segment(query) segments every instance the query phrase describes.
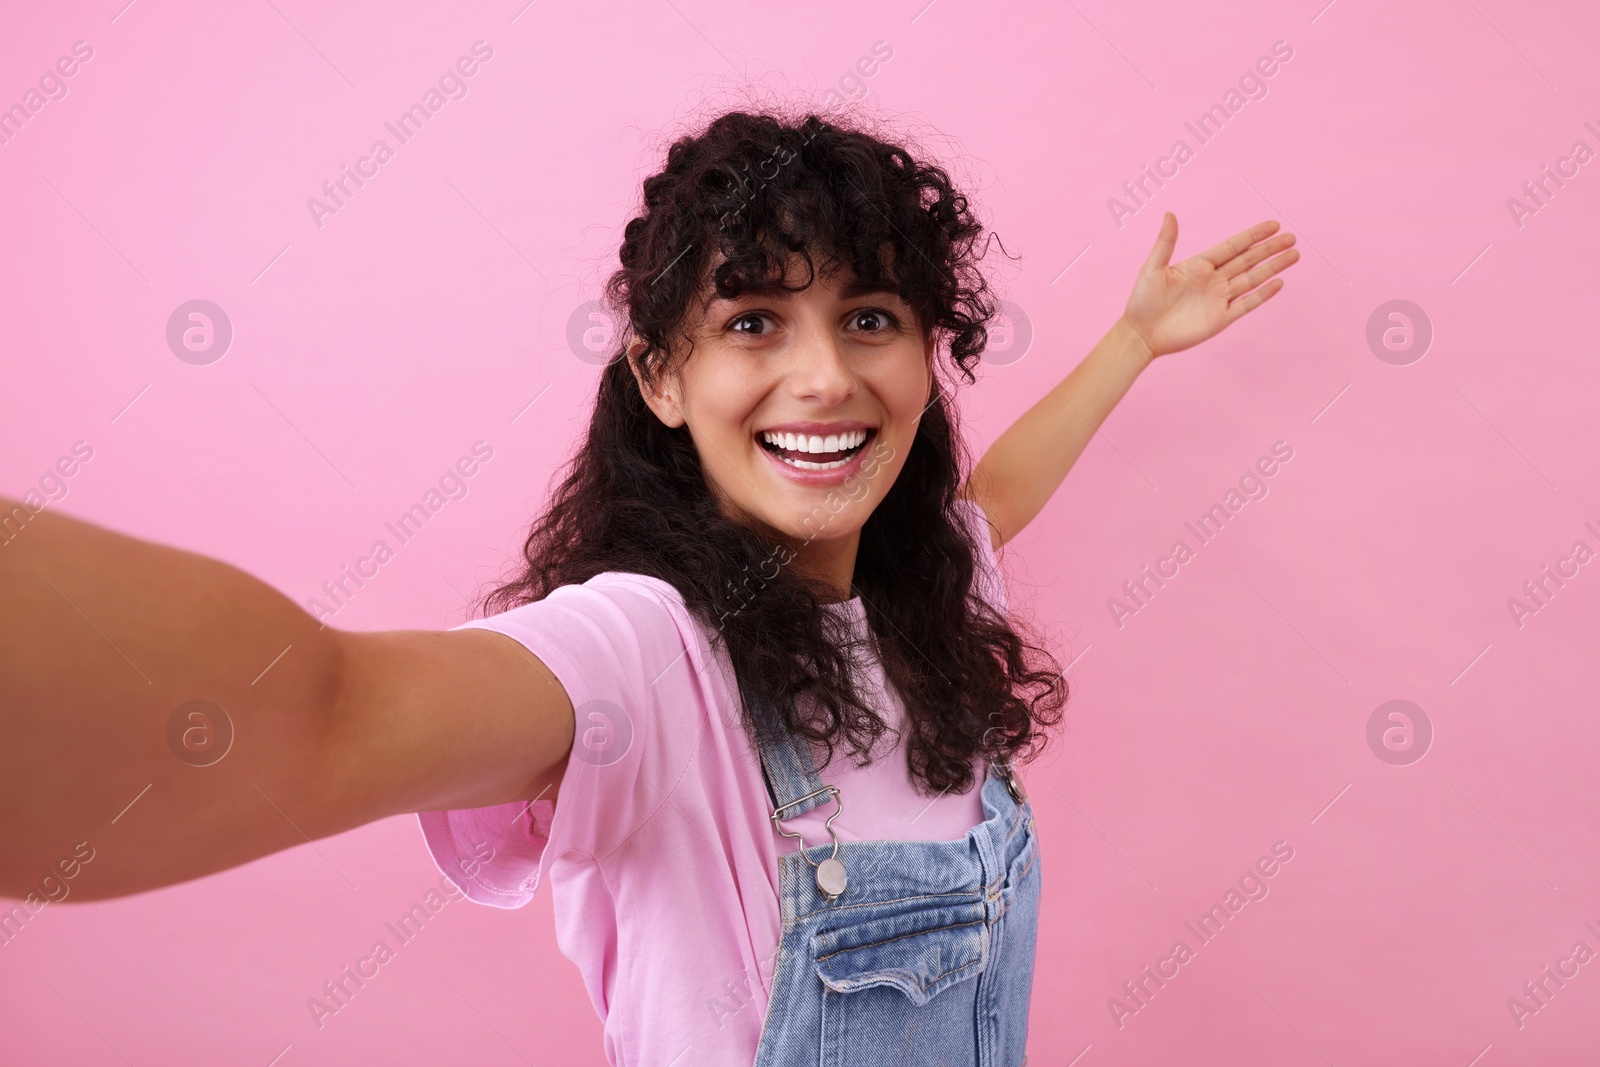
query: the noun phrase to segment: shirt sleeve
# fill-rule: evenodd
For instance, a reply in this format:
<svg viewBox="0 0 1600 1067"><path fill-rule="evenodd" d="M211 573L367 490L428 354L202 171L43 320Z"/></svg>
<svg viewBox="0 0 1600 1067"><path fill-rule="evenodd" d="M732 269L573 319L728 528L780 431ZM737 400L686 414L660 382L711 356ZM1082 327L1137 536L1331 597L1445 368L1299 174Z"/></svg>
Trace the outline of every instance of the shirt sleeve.
<svg viewBox="0 0 1600 1067"><path fill-rule="evenodd" d="M521 908L532 899L552 860L570 851L601 858L641 825L662 799L661 784L682 771L664 764L681 758L682 745L665 744L663 715L672 712L651 683L672 664L688 655L698 671L704 669L706 651L685 612L671 609L677 593L665 583L639 576L601 575L582 585L562 586L540 600L455 627L491 629L514 639L545 664L564 689L574 709L574 741L555 796L477 808L418 812L424 842L436 866L474 902L501 908Z"/></svg>
<svg viewBox="0 0 1600 1067"><path fill-rule="evenodd" d="M976 571L974 582L977 594L1003 616L1008 611L1008 597L1003 573L991 541L991 530L981 505L974 500L959 496L954 504L959 517L968 524L974 542Z"/></svg>

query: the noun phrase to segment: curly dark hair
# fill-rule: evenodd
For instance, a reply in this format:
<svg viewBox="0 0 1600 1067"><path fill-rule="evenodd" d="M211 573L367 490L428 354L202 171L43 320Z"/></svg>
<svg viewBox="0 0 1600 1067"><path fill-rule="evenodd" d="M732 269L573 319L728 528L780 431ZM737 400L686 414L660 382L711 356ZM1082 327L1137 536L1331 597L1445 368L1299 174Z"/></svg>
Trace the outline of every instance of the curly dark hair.
<svg viewBox="0 0 1600 1067"><path fill-rule="evenodd" d="M644 180L642 209L625 227L618 269L605 285L606 306L644 344L635 357L642 378L653 383L673 352L691 352L696 311L716 295L801 288L841 265L899 295L916 314L924 337L935 330L967 384L997 307L978 265L989 248L981 226L946 171L861 128L844 128L815 116L734 110L670 144L664 169ZM548 508L526 537L522 574L484 598L485 611L505 610L607 571L642 573L674 585L693 614L725 645L744 695L743 725L752 737L773 724L752 712L753 694L781 714L783 728L826 746L829 763L842 737L863 766L888 725L856 693L848 635L822 606L829 598L827 587L772 563L781 545L716 506L687 427L668 428L647 408L627 360L627 331L620 331L618 348L602 372L586 440L568 462ZM967 527L952 513L967 456L936 360L936 390L896 480L862 528L853 581L884 671L906 705L908 769L924 792L966 792L974 783L975 757L1016 762L1037 756L1067 697L1067 684L1053 656L1025 640L974 592L976 550ZM786 285L785 263L797 255L811 271L803 285Z"/></svg>

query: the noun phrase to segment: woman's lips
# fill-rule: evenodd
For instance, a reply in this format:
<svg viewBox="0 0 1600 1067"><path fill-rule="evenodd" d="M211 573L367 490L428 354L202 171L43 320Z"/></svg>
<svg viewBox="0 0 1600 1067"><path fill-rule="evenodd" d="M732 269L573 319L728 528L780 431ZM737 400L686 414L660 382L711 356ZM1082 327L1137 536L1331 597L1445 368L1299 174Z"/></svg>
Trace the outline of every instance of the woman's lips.
<svg viewBox="0 0 1600 1067"><path fill-rule="evenodd" d="M864 463L864 456L875 435L875 430L868 430L866 439L845 457L836 459L840 452L818 453L786 449L758 440L757 445L779 473L792 482L809 487L838 485L843 483L856 474Z"/></svg>

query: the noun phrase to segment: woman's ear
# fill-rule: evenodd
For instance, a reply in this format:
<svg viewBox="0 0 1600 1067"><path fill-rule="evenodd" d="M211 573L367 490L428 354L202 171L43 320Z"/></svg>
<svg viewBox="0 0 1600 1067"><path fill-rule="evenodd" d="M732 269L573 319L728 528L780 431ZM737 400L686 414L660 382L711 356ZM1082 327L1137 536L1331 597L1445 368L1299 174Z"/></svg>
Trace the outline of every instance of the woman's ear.
<svg viewBox="0 0 1600 1067"><path fill-rule="evenodd" d="M647 343L635 334L628 345L626 356L630 369L633 373L642 397L647 405L663 424L671 428L683 426L686 421L678 401L678 383L676 373L668 374L664 369L658 370L656 388L652 389L647 384L640 370L638 360Z"/></svg>

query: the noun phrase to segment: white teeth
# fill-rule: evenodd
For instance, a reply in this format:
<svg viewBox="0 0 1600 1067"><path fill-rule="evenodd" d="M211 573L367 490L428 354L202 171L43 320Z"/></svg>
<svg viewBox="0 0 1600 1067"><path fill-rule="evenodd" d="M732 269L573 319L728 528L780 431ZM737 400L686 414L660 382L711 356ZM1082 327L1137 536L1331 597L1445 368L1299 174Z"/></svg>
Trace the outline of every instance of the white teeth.
<svg viewBox="0 0 1600 1067"><path fill-rule="evenodd" d="M849 463L852 457L826 462L816 462L794 459L784 456L779 456L780 461L797 468L809 470L823 470L839 468Z"/></svg>
<svg viewBox="0 0 1600 1067"><path fill-rule="evenodd" d="M855 450L867 442L867 430L851 430L845 434L835 434L828 437L816 437L804 434L777 434L771 430L762 430L762 441L794 453L832 454ZM837 467L843 467L855 457L851 455L823 462L777 456L789 466L804 470L833 470Z"/></svg>
<svg viewBox="0 0 1600 1067"><path fill-rule="evenodd" d="M761 436L764 442L789 451L819 454L828 454L855 449L865 443L868 433L862 429L835 435L824 436L764 431ZM806 461L792 461L795 465L820 469L839 465L848 460L840 460L822 464L817 464Z"/></svg>

